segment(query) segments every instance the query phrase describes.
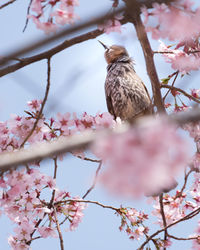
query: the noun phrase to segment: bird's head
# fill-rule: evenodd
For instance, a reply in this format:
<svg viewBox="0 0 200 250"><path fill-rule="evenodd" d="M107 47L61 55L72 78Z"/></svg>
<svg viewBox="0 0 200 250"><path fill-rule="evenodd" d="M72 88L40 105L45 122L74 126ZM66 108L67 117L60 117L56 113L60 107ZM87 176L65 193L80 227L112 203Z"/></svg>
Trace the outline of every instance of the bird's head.
<svg viewBox="0 0 200 250"><path fill-rule="evenodd" d="M100 41L99 42L101 43L105 50L105 54L104 55L106 60L108 64L112 63L116 61L120 58L124 56L129 57L127 50L122 46L118 45L114 45L110 46L110 47L104 44Z"/></svg>

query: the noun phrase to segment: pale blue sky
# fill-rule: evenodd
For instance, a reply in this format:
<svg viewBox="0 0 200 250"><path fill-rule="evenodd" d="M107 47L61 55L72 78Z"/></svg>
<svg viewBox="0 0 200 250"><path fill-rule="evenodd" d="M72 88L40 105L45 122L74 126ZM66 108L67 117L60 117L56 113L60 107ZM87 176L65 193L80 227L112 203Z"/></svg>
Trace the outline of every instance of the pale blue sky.
<svg viewBox="0 0 200 250"><path fill-rule="evenodd" d="M50 95L45 110L46 114L55 116L56 112L77 112L79 115L85 111L89 114L95 114L99 111L103 112L107 110L105 101L104 90L104 82L106 74L106 64L103 55L104 51L101 45L97 41L97 39L93 39L69 48L53 57L52 62L52 71ZM85 213L83 221L75 232L63 232L65 247L68 250L106 250L110 249L121 250L132 250L137 248L138 244L137 242L129 240L127 234L119 232L120 218L116 216L113 212L90 204ZM0 78L1 89L0 94L0 120L4 121L9 118L11 113L22 114L26 107L27 100L36 99L43 99L46 83L46 61L41 61L26 67L16 72ZM37 37L39 38L43 33L35 28L35 26L30 20L26 33L21 33L25 22L27 7L29 1L21 0L17 0L15 3L0 11L0 21L1 41L0 54L4 54L15 46L19 46L30 42ZM69 157L64 161L59 164L57 184L61 188L65 188L74 196L82 196L88 188L93 177L97 166L93 164ZM137 72L146 84L151 94L151 89L146 72L142 50L137 40L133 26L129 24L124 26L121 34L115 33L98 37L98 39L109 45L114 44L120 44L126 47L130 54L136 62L135 68ZM117 206L131 206L142 209L146 212L150 211L145 202L135 200L129 201L111 196L101 187L97 186L95 190L88 196L88 199L99 201L106 204ZM77 12L80 16L82 20L96 15L104 10L109 10L112 2L108 0L95 1L93 0L80 0L80 7L77 8ZM7 238L12 231L13 226L6 217L1 216L0 221L0 249L5 250L10 249L7 243ZM58 239L44 239L33 242L32 249L52 250L59 249L59 243ZM195 73L191 76L187 76L183 79L179 79L179 84L186 89L199 88L199 73ZM159 78L163 78L174 71L165 62L158 54L155 58L158 68ZM188 227L186 223L175 228L175 235L184 236L191 234L195 223ZM177 242L170 249L174 250L179 249L190 249L190 242ZM52 175L53 171L53 166L52 162L46 162L41 170ZM158 46L158 41L151 41L154 49L156 50ZM155 221L155 217L151 222Z"/></svg>

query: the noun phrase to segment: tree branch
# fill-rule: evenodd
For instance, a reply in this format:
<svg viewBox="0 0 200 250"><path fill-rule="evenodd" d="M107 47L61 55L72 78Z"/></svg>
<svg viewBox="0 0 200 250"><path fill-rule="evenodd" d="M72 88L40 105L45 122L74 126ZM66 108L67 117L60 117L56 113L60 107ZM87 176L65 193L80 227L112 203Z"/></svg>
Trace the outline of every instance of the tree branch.
<svg viewBox="0 0 200 250"><path fill-rule="evenodd" d="M15 2L17 0L11 0L6 3L0 6L0 9L2 9L7 6Z"/></svg>
<svg viewBox="0 0 200 250"><path fill-rule="evenodd" d="M88 28L103 21L110 19L117 14L122 12L127 8L122 8L115 11L108 15L103 13L96 18L92 20L90 19L80 24L78 24L69 28L64 29L57 33L46 38L38 39L32 43L26 46L22 46L16 50L10 53L8 53L5 57L0 60L0 65L2 65L9 61L19 57L28 52L32 51L37 48L39 48L50 43L51 42L76 32L80 31L85 28ZM95 38L105 32L97 29L77 37L68 40L52 49L37 55L19 60L24 60L19 63L6 67L0 70L0 76L2 76L15 71L25 66L37 61L44 59L57 53L64 49L69 47L75 44L91 39ZM133 12L140 11L140 7L146 6L148 8L152 8L152 4L156 2L161 3L169 4L175 0L141 0L139 1L135 1L134 5L131 7ZM126 16L121 22L121 24L127 23Z"/></svg>
<svg viewBox="0 0 200 250"><path fill-rule="evenodd" d="M10 73L14 72L19 69L31 64L39 61L45 59L49 58L65 49L77 44L88 40L93 39L102 34L104 32L97 29L79 36L77 36L71 39L67 40L66 40L60 44L46 51L30 57L20 59L20 62L17 63L6 67L1 69L0 70L0 77L1 77Z"/></svg>
<svg viewBox="0 0 200 250"><path fill-rule="evenodd" d="M130 128L126 125L122 125L119 131L108 129L97 131L85 131L80 134L76 134L68 137L62 137L50 142L42 142L36 145L33 145L26 149L21 149L17 151L13 152L0 153L0 171L5 171L9 169L35 161L39 161L43 159L75 150L82 150L89 147L94 141L106 136L113 134L118 134L126 131ZM200 108L196 108L189 111L182 112L167 116L166 118L171 122L175 123L179 125L182 125L189 122L196 122L200 120ZM145 124L148 121L144 118L141 118L138 122L138 127L140 122L144 120ZM134 125L137 126L137 123Z"/></svg>
<svg viewBox="0 0 200 250"><path fill-rule="evenodd" d="M99 165L96 171L95 177L93 181L92 185L83 196L82 199L86 199L84 198L94 189L97 182L98 176L100 170L102 165L102 161L100 161Z"/></svg>
<svg viewBox="0 0 200 250"><path fill-rule="evenodd" d="M139 250L143 250L145 245L157 235L162 232L166 230L166 229L171 227L181 222L189 219L197 215L200 211L200 207L199 207L187 215L180 219L170 224L164 228L160 230L159 230L150 236L149 237L141 246L139 249Z"/></svg>
<svg viewBox="0 0 200 250"><path fill-rule="evenodd" d="M37 39L30 44L24 45L11 52L7 52L7 55L0 60L0 65L3 65L8 62L14 58L16 58L20 57L25 54L36 49L38 49L52 42L54 42L58 40L59 39L72 34L73 33L80 31L86 28L88 28L94 25L99 24L106 20L108 20L112 18L116 15L121 13L125 11L126 7L123 7L109 14L102 13L97 17L91 20L91 18L90 18L84 22L68 27L59 31L53 35L48 36L48 37Z"/></svg>
<svg viewBox="0 0 200 250"><path fill-rule="evenodd" d="M160 87L163 88L167 88L168 89L177 91L181 93L185 96L189 98L190 99L191 99L196 102L199 103L200 103L200 99L198 99L187 93L183 90L179 88L169 85L165 84L161 84Z"/></svg>
<svg viewBox="0 0 200 250"><path fill-rule="evenodd" d="M23 29L23 32L26 30L29 20L28 16L30 11L31 5L33 0L30 0L27 10L27 15L25 25Z"/></svg>
<svg viewBox="0 0 200 250"><path fill-rule="evenodd" d="M54 177L52 178L56 179L57 175L57 171L58 167L57 162L57 157L55 157L54 160ZM51 208L54 203L55 194L56 190L54 189L53 188L52 195L50 202L48 206L48 208Z"/></svg>
<svg viewBox="0 0 200 250"><path fill-rule="evenodd" d="M166 219L164 211L163 196L163 192L161 195L160 193L159 200L160 208L160 212L162 217L163 223L163 227L165 228L167 227ZM167 229L164 230L164 240L167 240L167 236L168 234ZM166 250L165 246L163 249L164 250Z"/></svg>
<svg viewBox="0 0 200 250"><path fill-rule="evenodd" d="M96 201L86 200L81 200L71 199L67 199L69 200L55 202L55 206L59 204L65 204L69 202L76 202L85 203L94 204L100 206L104 208L107 208L113 210L118 213L119 213L120 209L121 208L112 207L114 206L105 205L101 203Z"/></svg>
<svg viewBox="0 0 200 250"><path fill-rule="evenodd" d="M184 240L182 241L191 240L196 240L194 239L198 240L200 236L200 235L198 236L186 238L177 237L172 235L168 234L169 237L174 239L177 240Z"/></svg>
<svg viewBox="0 0 200 250"><path fill-rule="evenodd" d="M62 234L58 220L56 210L54 206L54 216L57 228L57 229L59 236L60 242L60 246L61 250L64 250L64 243Z"/></svg>
<svg viewBox="0 0 200 250"><path fill-rule="evenodd" d="M150 45L145 28L140 17L140 12L138 11L132 12L132 7L134 6L135 2L136 1L124 0L126 4L127 8L127 18L130 22L134 24L138 38L142 47L145 59L147 72L149 76L151 82L153 94L154 102L155 106L156 106L159 113L164 113L166 112L164 107L160 89L160 83L154 62L153 56L153 52Z"/></svg>
<svg viewBox="0 0 200 250"><path fill-rule="evenodd" d="M171 77L175 75L174 79L171 86L173 87L175 83L179 73L179 71L174 72L171 76ZM169 89L163 98L163 102L164 102L170 91L170 89Z"/></svg>
<svg viewBox="0 0 200 250"><path fill-rule="evenodd" d="M26 137L22 144L21 143L20 148L22 148L30 137L31 137L36 128L39 121L42 115L43 110L47 100L50 87L50 73L51 69L50 64L50 58L48 58L47 63L47 83L46 87L45 96L42 103L41 108L38 114L34 124L33 127L30 132Z"/></svg>

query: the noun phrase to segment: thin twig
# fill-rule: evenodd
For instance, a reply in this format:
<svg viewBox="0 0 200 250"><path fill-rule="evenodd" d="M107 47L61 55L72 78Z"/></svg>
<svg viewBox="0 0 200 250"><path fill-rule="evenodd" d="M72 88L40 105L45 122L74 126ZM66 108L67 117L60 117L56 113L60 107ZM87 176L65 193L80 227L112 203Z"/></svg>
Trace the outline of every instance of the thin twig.
<svg viewBox="0 0 200 250"><path fill-rule="evenodd" d="M102 161L100 161L99 165L96 171L94 179L92 185L83 196L82 199L86 199L85 198L95 187L97 182L98 176L100 170L102 165Z"/></svg>
<svg viewBox="0 0 200 250"><path fill-rule="evenodd" d="M200 237L200 235L198 236L186 238L178 237L168 234L169 237L174 239L177 240L184 240L182 241L191 240L196 240L194 239L198 240Z"/></svg>
<svg viewBox="0 0 200 250"><path fill-rule="evenodd" d="M163 227L166 228L167 225L166 219L164 211L163 196L163 192L161 195L160 193L159 200L160 208L160 212L162 217L163 223ZM167 240L167 236L168 234L167 229L164 230L164 240ZM163 249L164 250L166 250L165 246Z"/></svg>
<svg viewBox="0 0 200 250"><path fill-rule="evenodd" d="M179 72L180 71L176 71L175 73L175 77L173 81L171 86L173 87L178 76ZM170 89L169 89L163 98L163 102L164 102L166 98L170 91Z"/></svg>
<svg viewBox="0 0 200 250"><path fill-rule="evenodd" d="M161 83L161 88L166 88L170 90L174 90L179 92L182 93L182 94L190 99L191 99L196 102L199 103L200 103L200 99L198 99L187 93L183 90L179 88L173 86L162 84Z"/></svg>
<svg viewBox="0 0 200 250"><path fill-rule="evenodd" d="M23 33L26 29L29 21L28 15L29 15L31 5L33 0L30 0L27 10L27 15L25 25L23 29Z"/></svg>
<svg viewBox="0 0 200 250"><path fill-rule="evenodd" d="M184 179L184 183L181 189L180 193L182 194L186 186L189 175L195 170L190 169L188 173L187 174L185 173Z"/></svg>
<svg viewBox="0 0 200 250"><path fill-rule="evenodd" d="M157 231L150 236L149 237L139 248L139 250L143 250L145 245L157 235L162 232L171 227L181 222L189 219L197 215L197 213L198 215L200 211L200 207L199 207L187 215L180 219L170 224L164 228Z"/></svg>
<svg viewBox="0 0 200 250"><path fill-rule="evenodd" d="M100 206L104 208L107 208L113 210L118 213L120 212L120 208L116 208L112 206L102 204L102 203L96 201L86 200L71 199L67 199L69 200L55 202L54 204L55 206L59 204L65 204L71 202L76 202L85 203L94 204Z"/></svg>
<svg viewBox="0 0 200 250"><path fill-rule="evenodd" d="M22 148L24 146L27 141L31 136L35 130L40 119L45 105L47 100L50 87L50 73L51 69L50 64L50 58L48 58L47 63L47 83L46 87L45 96L42 103L41 107L34 124L33 127L30 132L26 137L20 147Z"/></svg>
<svg viewBox="0 0 200 250"><path fill-rule="evenodd" d="M17 0L11 0L6 3L0 6L0 9L2 9L7 6L15 2Z"/></svg>
<svg viewBox="0 0 200 250"><path fill-rule="evenodd" d="M76 157L83 160L92 162L99 163L102 161L100 160L94 159L86 157L82 157L78 155L75 155Z"/></svg>
<svg viewBox="0 0 200 250"><path fill-rule="evenodd" d="M153 51L154 54L174 54L174 52L172 51ZM194 51L189 51L185 54L190 54L199 53L200 51L200 50L192 50Z"/></svg>
<svg viewBox="0 0 200 250"><path fill-rule="evenodd" d="M57 229L59 236L60 242L60 246L61 250L64 250L64 243L62 234L58 220L56 210L54 206L54 216L56 224Z"/></svg>
<svg viewBox="0 0 200 250"><path fill-rule="evenodd" d="M125 7L122 7L117 10L109 14L102 13L98 16L94 18L89 18L84 22L66 28L59 31L53 35L52 35L38 39L38 38L34 41L33 42L26 45L21 46L14 50L9 50L12 52L7 52L7 54L4 58L0 59L0 65L4 65L5 64L13 58L20 57L25 54L36 49L38 49L50 43L55 42L59 39L71 35L71 34L82 30L86 28L88 28L96 24L99 24L106 20L112 19L115 15L122 13L125 9Z"/></svg>
<svg viewBox="0 0 200 250"><path fill-rule="evenodd" d="M57 175L57 171L58 167L57 162L57 157L55 157L54 160L54 177L52 178L56 179ZM48 208L51 208L53 204L55 196L55 189L53 189L52 194L52 196L50 202L48 206Z"/></svg>
<svg viewBox="0 0 200 250"><path fill-rule="evenodd" d="M93 39L102 34L103 34L103 31L101 30L95 29L95 30L85 33L82 35L76 36L70 39L65 40L65 41L58 45L44 52L37 54L33 56L20 59L21 61L18 63L11 65L8 66L4 68L0 69L0 77L16 71L17 70L22 68L26 66L44 59L46 59L49 57L51 57L56 54L64 50L65 49L77 44L88 40Z"/></svg>

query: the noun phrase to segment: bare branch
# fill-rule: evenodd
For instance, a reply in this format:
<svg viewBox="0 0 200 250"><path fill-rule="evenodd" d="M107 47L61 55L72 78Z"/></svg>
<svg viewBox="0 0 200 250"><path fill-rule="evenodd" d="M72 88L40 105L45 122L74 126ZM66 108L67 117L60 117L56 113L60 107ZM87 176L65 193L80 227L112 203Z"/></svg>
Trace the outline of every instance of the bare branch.
<svg viewBox="0 0 200 250"><path fill-rule="evenodd" d="M200 238L200 234L199 236L191 237L186 238L178 237L168 234L169 237L174 239L177 240L184 240L182 241L191 240L196 240L194 239L198 240Z"/></svg>
<svg viewBox="0 0 200 250"><path fill-rule="evenodd" d="M60 243L60 249L63 250L64 250L64 243L62 234L58 220L57 215L57 213L55 207L54 208L54 217L56 222L57 230L59 235Z"/></svg>
<svg viewBox="0 0 200 250"><path fill-rule="evenodd" d="M105 205L101 203L96 201L86 200L82 200L68 199L69 200L55 202L55 205L61 204L65 204L69 202L76 202L85 203L94 204L100 206L104 208L107 208L113 210L118 213L120 212L120 208L112 207L114 206Z"/></svg>
<svg viewBox="0 0 200 250"><path fill-rule="evenodd" d="M21 149L17 151L13 152L0 153L0 171L5 171L9 169L35 161L39 161L43 159L68 152L72 152L74 150L82 150L89 147L94 141L108 135L121 133L126 131L130 128L125 125L120 126L120 131L106 129L99 131L85 131L80 134L76 134L68 137L63 138L58 138L57 140L49 142L42 142L39 144L30 146L28 149ZM167 116L170 121L175 123L179 125L182 125L189 122L196 122L200 120L200 108L196 108L185 112L181 112ZM138 122L138 127L140 122L144 119L144 122L148 122L145 120L148 118L141 118Z"/></svg>
<svg viewBox="0 0 200 250"><path fill-rule="evenodd" d="M94 189L97 182L98 176L100 170L102 165L102 161L100 161L99 165L96 171L95 178L94 178L92 186L91 186L83 196L82 199L86 199L84 198Z"/></svg>
<svg viewBox="0 0 200 250"><path fill-rule="evenodd" d="M93 159L86 157L82 157L78 155L75 155L76 157L83 160L92 162L99 163L101 162L101 160Z"/></svg>
<svg viewBox="0 0 200 250"><path fill-rule="evenodd" d="M163 88L167 88L168 89L177 91L181 93L185 96L189 98L190 99L191 99L196 102L199 103L200 103L200 99L198 99L187 93L183 90L179 88L165 84L161 84L160 87Z"/></svg>
<svg viewBox="0 0 200 250"><path fill-rule="evenodd" d="M23 29L23 33L26 29L29 21L28 15L29 15L31 5L33 0L30 0L27 10L27 15L25 25Z"/></svg>
<svg viewBox="0 0 200 250"><path fill-rule="evenodd" d="M160 207L160 211L162 218L163 222L163 226L165 229L167 225L166 220L165 214L164 211L163 196L163 192L161 195L160 193L159 200ZM167 237L168 233L166 228L164 231L164 240L167 240ZM164 250L166 250L165 246L163 249Z"/></svg>
<svg viewBox="0 0 200 250"><path fill-rule="evenodd" d="M23 142L20 147L21 149L24 146L27 141L31 136L35 130L40 119L42 115L43 110L47 100L50 87L50 69L51 71L50 64L50 57L47 61L47 83L46 87L45 96L42 103L41 108L36 119L32 129L31 130L29 134L28 134Z"/></svg>
<svg viewBox="0 0 200 250"><path fill-rule="evenodd" d="M155 232L155 233L150 236L149 237L140 247L139 250L143 250L145 245L157 235L162 232L166 230L166 229L171 227L181 222L189 219L197 215L197 213L198 215L200 211L200 207L199 207L187 215L180 219L170 224L164 228Z"/></svg>
<svg viewBox="0 0 200 250"><path fill-rule="evenodd" d="M138 11L133 12L132 9L135 3L135 1L125 0L123 1L126 3L127 9L127 16L128 20L134 24L138 38L142 47L145 59L147 71L148 74L151 82L153 94L154 102L155 106L156 105L158 112L162 113L166 112L164 107L160 89L160 83L156 70L153 57L153 52L150 45L145 28L140 17L140 12Z"/></svg>
<svg viewBox="0 0 200 250"><path fill-rule="evenodd" d="M56 179L57 175L57 171L58 167L57 162L57 157L55 157L54 160L54 177L52 178ZM51 208L54 202L55 194L56 190L54 189L53 188L52 195L50 202L48 206L48 208Z"/></svg>
<svg viewBox="0 0 200 250"><path fill-rule="evenodd" d="M1 77L10 73L14 72L19 69L31 64L39 61L45 59L49 58L65 49L77 44L88 40L93 39L102 34L104 32L97 29L79 36L77 36L71 39L67 40L56 46L51 49L36 55L29 57L20 59L21 61L15 64L8 66L4 68L0 69L0 77Z"/></svg>
<svg viewBox="0 0 200 250"><path fill-rule="evenodd" d="M17 0L11 0L6 3L0 6L0 9L2 9L7 6L15 2Z"/></svg>
<svg viewBox="0 0 200 250"><path fill-rule="evenodd" d="M88 20L79 24L69 27L57 32L56 34L46 37L48 38L43 38L37 39L32 43L25 46L24 45L14 51L10 50L13 52L8 52L6 56L0 60L0 65L2 65L11 60L14 58L16 58L20 57L26 53L27 53L50 43L75 32L77 32L90 27L94 25L102 23L103 21L111 19L114 16L125 11L126 9L127 8L123 7L117 10L112 12L113 13L107 14L103 13L96 18L95 18L91 20L91 18ZM131 5L131 10L129 7L129 11L136 13L136 12L140 13L140 7L145 6L148 8L152 8L152 4L156 2L159 3L163 3L168 4L174 1L175 0L141 0L139 1L134 1L134 4ZM101 34L103 33L102 31Z"/></svg>
<svg viewBox="0 0 200 250"><path fill-rule="evenodd" d="M175 83L179 73L179 71L175 71L177 72L174 72L171 76L175 75L175 77L173 81L171 86L173 87ZM163 98L163 102L164 102L166 98L170 91L170 89L169 89Z"/></svg>
<svg viewBox="0 0 200 250"><path fill-rule="evenodd" d="M182 196L183 191L184 191L185 188L188 180L189 175L195 170L191 169L188 172L188 173L185 172L185 176L184 176L184 183L180 192ZM185 171L186 171L186 170Z"/></svg>
<svg viewBox="0 0 200 250"><path fill-rule="evenodd" d="M125 7L123 7L109 14L102 13L97 17L91 20L91 18L86 21L79 24L68 27L59 31L55 34L44 38L38 39L37 39L30 44L27 44L25 47L24 45L11 52L8 52L6 56L0 60L0 65L3 65L14 58L17 58L29 52L42 47L61 38L65 37L72 34L73 33L80 31L86 28L93 27L91 26L104 22L102 21L108 20L112 18L116 15L121 13L125 11Z"/></svg>

